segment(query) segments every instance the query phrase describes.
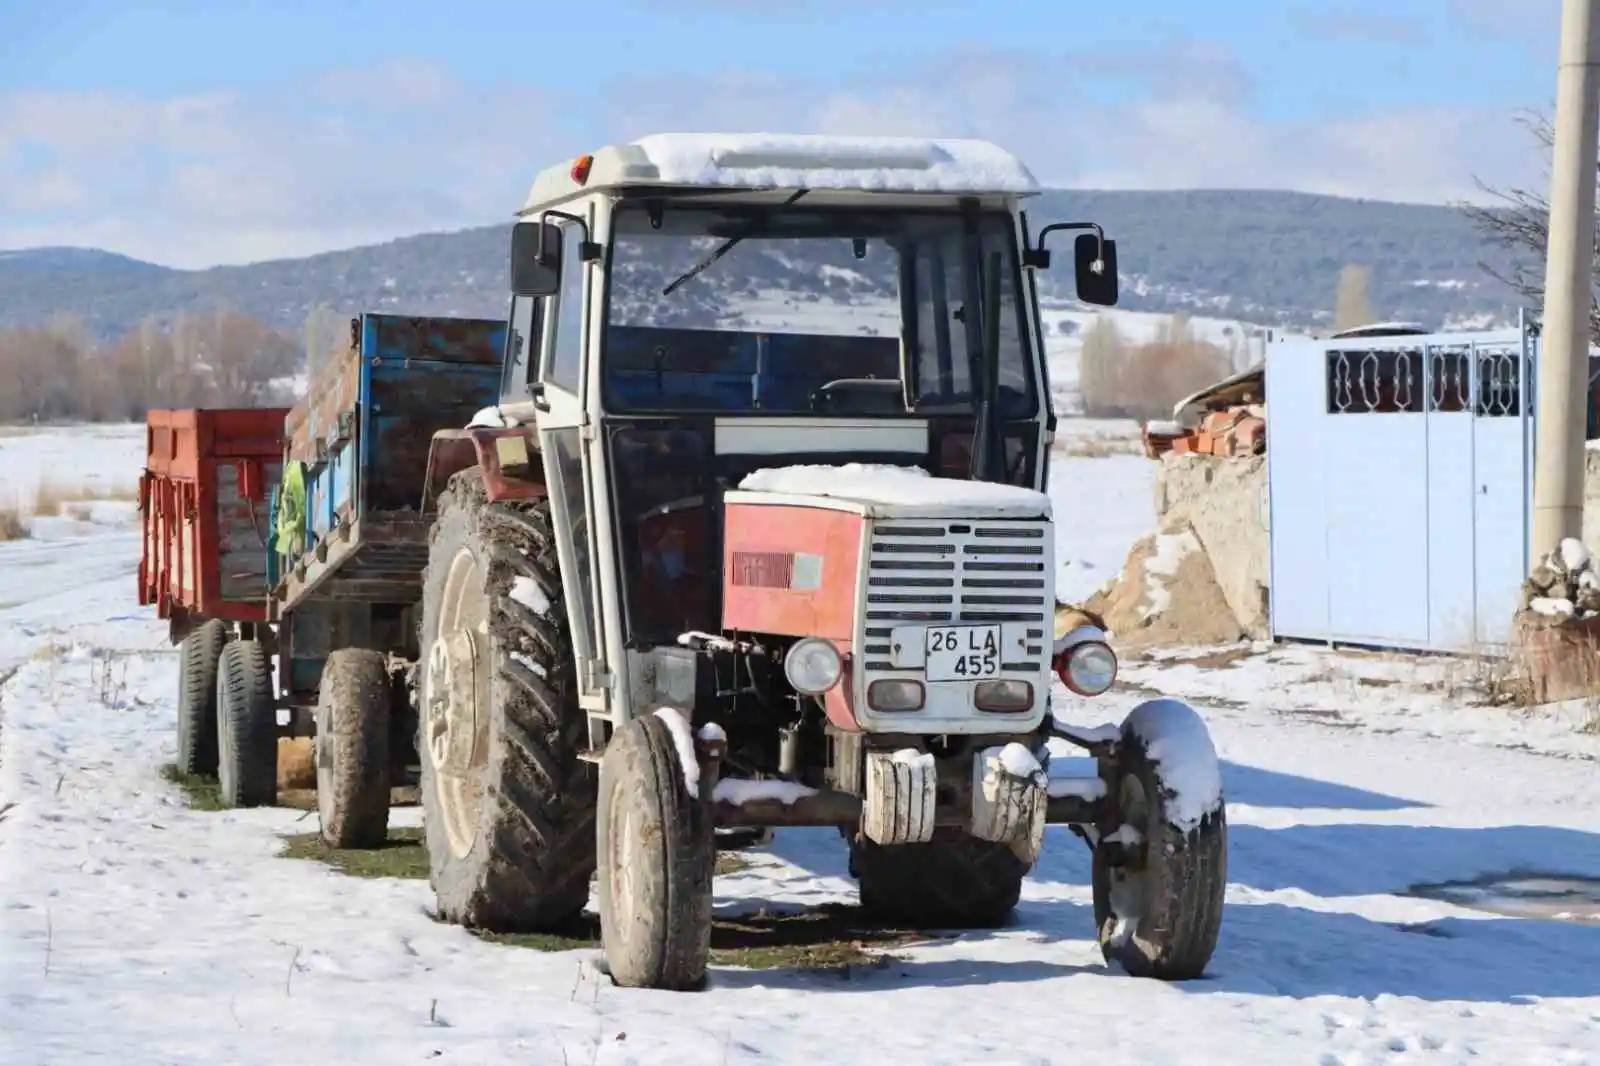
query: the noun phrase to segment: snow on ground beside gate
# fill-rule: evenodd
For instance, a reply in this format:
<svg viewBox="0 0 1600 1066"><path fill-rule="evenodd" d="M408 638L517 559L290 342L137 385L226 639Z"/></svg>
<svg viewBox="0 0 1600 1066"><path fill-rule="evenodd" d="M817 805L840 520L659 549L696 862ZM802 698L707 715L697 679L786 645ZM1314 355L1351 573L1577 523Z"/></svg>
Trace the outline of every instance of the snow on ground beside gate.
<svg viewBox="0 0 1600 1066"><path fill-rule="evenodd" d="M1469 706L1469 679L1452 680L1444 664L1405 657L1332 656L1305 648L1184 650L1126 665L1117 693L1091 702L1059 695L1058 714L1082 726L1117 720L1154 693L1187 695L1209 722L1229 802L1230 882L1221 943L1205 980L1170 987L1110 971L1094 946L1087 852L1068 832L1053 829L1011 927L892 951L896 959L848 973L714 967L709 991L691 995L618 990L594 973L592 950L548 953L486 942L431 919L426 881L352 879L313 862L277 858L281 835L314 830L315 816L289 810L189 811L159 769L174 756L175 658L151 613L133 606L137 537L121 532L70 542L0 544L0 867L0 1062L25 1066L111 1061L129 1064L326 1062L362 1066L408 1062L712 1066L815 1063L1056 1063L1090 1056L1102 1063L1600 1063L1600 926L1500 917L1406 894L1410 886L1516 869L1600 876L1594 739L1535 716ZM1059 461L1052 482L1065 560L1101 560L1109 575L1151 522L1148 461L1114 458ZM716 879L719 914L814 908L856 899L837 833L786 830L742 872Z"/></svg>

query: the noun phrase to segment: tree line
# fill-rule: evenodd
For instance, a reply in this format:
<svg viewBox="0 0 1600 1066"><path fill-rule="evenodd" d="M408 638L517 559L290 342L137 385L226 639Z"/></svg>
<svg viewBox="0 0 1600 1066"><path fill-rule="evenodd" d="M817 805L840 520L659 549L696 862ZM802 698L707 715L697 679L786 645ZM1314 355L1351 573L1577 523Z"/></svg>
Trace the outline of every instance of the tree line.
<svg viewBox="0 0 1600 1066"><path fill-rule="evenodd" d="M0 423L105 422L143 421L149 409L289 405L297 397L293 379L303 362L299 343L249 316L226 310L206 315L182 314L166 321L148 317L120 337L107 341L94 338L75 318L59 318L42 327L0 331Z"/></svg>

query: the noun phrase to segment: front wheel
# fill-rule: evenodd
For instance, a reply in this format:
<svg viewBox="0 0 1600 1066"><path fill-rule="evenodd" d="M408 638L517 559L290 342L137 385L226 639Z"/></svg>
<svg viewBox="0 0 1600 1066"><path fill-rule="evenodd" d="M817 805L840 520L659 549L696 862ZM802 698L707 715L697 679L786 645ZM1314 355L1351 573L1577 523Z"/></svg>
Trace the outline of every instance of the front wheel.
<svg viewBox="0 0 1600 1066"><path fill-rule="evenodd" d="M601 766L597 837L600 918L604 953L613 981L621 986L676 990L696 989L703 985L709 958L715 842L709 814L698 798L690 795L670 726L660 715L637 718L618 731L609 742Z"/></svg>
<svg viewBox="0 0 1600 1066"><path fill-rule="evenodd" d="M1120 964L1130 975L1168 980L1186 980L1201 977L1213 953L1220 932L1227 873L1226 812L1216 754L1203 720L1181 700L1159 699L1140 704L1123 723L1117 773L1107 788L1118 802L1123 824L1110 839L1097 841L1092 862L1093 906L1104 959Z"/></svg>

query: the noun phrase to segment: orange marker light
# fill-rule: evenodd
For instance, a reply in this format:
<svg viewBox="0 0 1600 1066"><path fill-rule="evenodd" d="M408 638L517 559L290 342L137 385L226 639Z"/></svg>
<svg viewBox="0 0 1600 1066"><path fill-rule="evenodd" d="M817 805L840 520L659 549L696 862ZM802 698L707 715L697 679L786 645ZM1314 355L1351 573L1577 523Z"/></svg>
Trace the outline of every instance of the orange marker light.
<svg viewBox="0 0 1600 1066"><path fill-rule="evenodd" d="M593 163L593 156L587 154L578 157L573 166L571 172L572 180L576 183L582 185L586 183Z"/></svg>

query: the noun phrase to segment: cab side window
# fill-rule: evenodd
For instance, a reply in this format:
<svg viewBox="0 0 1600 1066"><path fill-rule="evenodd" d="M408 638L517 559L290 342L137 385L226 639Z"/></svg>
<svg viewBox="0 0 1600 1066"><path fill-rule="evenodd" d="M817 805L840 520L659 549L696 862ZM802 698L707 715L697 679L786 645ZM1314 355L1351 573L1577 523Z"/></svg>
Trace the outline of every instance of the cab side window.
<svg viewBox="0 0 1600 1066"><path fill-rule="evenodd" d="M587 268L581 257L583 228L570 223L562 227L562 274L554 337L541 376L543 380L575 394L580 392L582 337L584 310L583 284Z"/></svg>

